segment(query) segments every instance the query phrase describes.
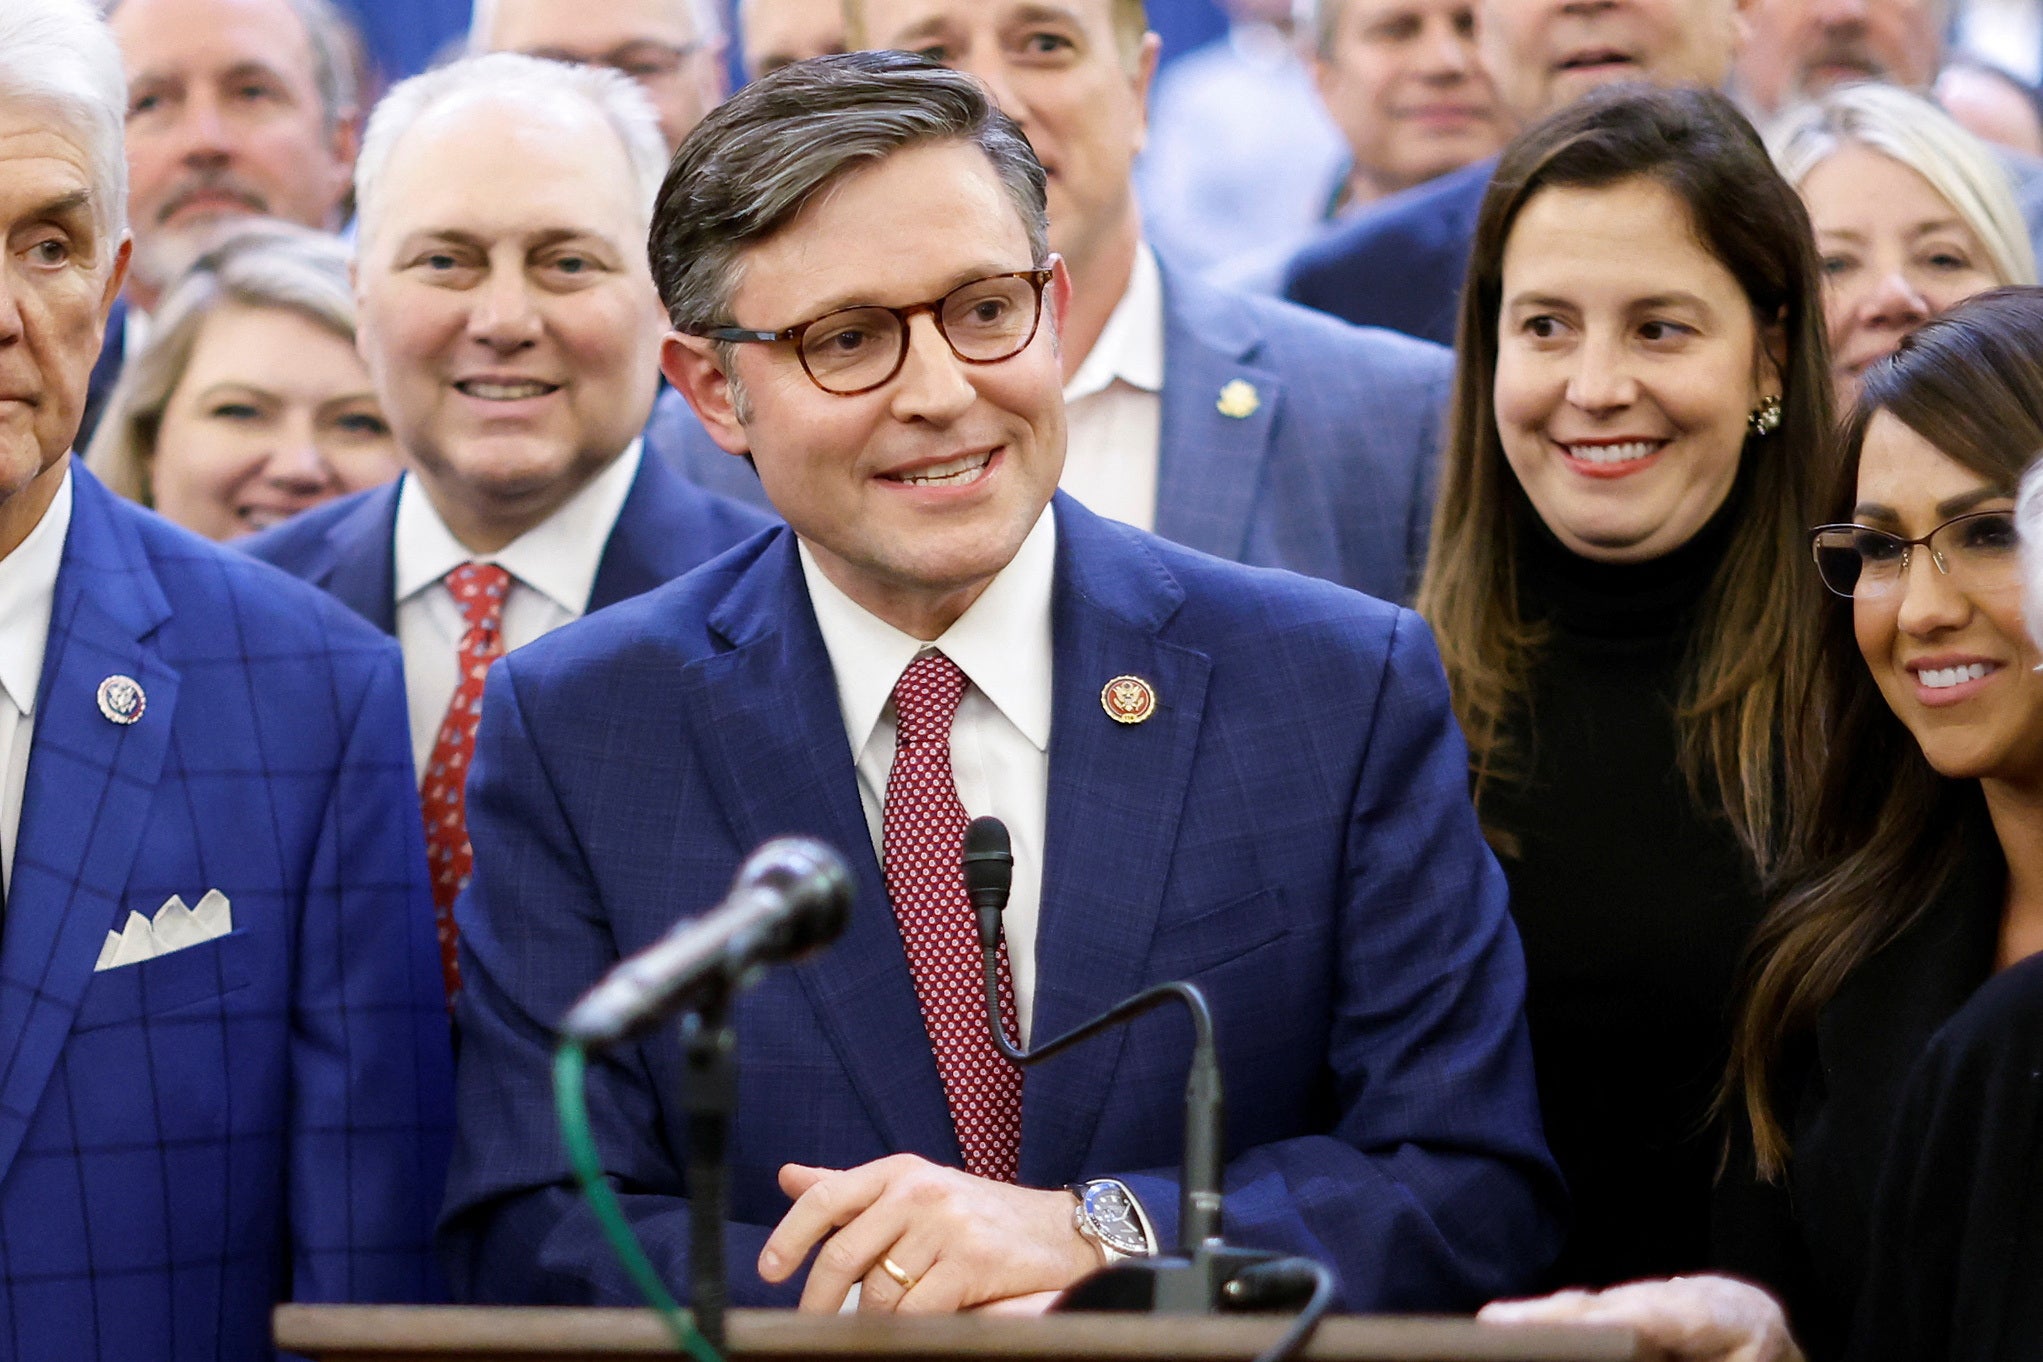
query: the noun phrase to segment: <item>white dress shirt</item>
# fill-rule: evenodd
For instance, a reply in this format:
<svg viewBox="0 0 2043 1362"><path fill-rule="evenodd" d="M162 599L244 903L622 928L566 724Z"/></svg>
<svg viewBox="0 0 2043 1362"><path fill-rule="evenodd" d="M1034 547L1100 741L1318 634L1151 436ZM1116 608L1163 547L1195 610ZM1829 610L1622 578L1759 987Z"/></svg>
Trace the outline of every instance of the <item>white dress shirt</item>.
<svg viewBox="0 0 2043 1362"><path fill-rule="evenodd" d="M67 467L53 501L27 537L0 562L0 887L11 885L40 678L54 604L55 587L72 512L72 477Z"/></svg>
<svg viewBox="0 0 2043 1362"><path fill-rule="evenodd" d="M936 642L925 644L867 612L829 581L804 543L799 552L808 591L836 679L840 704L874 851L883 858L883 801L896 747L897 721L891 692L911 660L928 648L942 651L971 680L951 728L951 758L957 793L968 817L996 815L1008 826L1015 858L1012 891L1004 921L1020 1036L1025 1044L1031 1025L1040 894L1047 817L1048 751L1052 706L1051 596L1056 554L1055 516L1046 510L1015 556L965 613Z"/></svg>
<svg viewBox="0 0 2043 1362"><path fill-rule="evenodd" d="M416 478L407 473L400 488L395 524L394 571L397 634L402 651L416 772L421 782L436 739L459 680L458 652L467 625L444 577L466 562L496 563L512 575L502 614L501 637L506 653L584 615L605 548L639 468L643 448L637 439L611 464L544 521L495 553L473 554L449 530Z"/></svg>
<svg viewBox="0 0 2043 1362"><path fill-rule="evenodd" d="M1096 343L1065 388L1068 429L1067 455L1059 486L1095 513L1147 530L1154 530L1157 498L1165 326L1162 286L1156 258L1147 243L1140 245L1128 286Z"/></svg>

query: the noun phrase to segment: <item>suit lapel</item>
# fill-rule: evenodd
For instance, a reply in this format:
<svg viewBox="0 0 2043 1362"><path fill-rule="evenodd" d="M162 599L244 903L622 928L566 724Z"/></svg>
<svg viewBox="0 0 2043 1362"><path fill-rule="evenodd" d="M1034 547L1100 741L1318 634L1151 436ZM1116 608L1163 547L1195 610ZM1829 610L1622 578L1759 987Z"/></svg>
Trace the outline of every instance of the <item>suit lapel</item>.
<svg viewBox="0 0 2043 1362"><path fill-rule="evenodd" d="M654 454L641 455L640 464L601 557L586 608L590 612L649 591L688 570L701 556L695 552L702 537L701 512L680 478Z"/></svg>
<svg viewBox="0 0 2043 1362"><path fill-rule="evenodd" d="M122 915L124 893L166 757L178 698L179 673L158 656L151 637L171 611L129 516L81 466L73 463L74 505L58 580L37 708L13 877L0 944L0 1178L11 1164L58 1058L107 933ZM117 725L100 712L96 696L103 680L119 674L138 681L147 699L141 719Z"/></svg>
<svg viewBox="0 0 2043 1362"><path fill-rule="evenodd" d="M741 846L749 849L772 837L793 833L819 837L843 853L856 878L857 896L849 923L838 943L794 971L887 1146L956 1165L961 1159L933 1057L921 1039L926 1031L862 808L832 667L810 606L791 533L781 533L713 613L709 623L732 645L731 650L689 665L679 677L685 704L698 733L706 772Z"/></svg>
<svg viewBox="0 0 2043 1362"><path fill-rule="evenodd" d="M394 550L400 479L365 496L359 505L327 529L326 541L330 557L325 564L314 564L306 576L385 633L396 635Z"/></svg>
<svg viewBox="0 0 2043 1362"><path fill-rule="evenodd" d="M1242 561L1284 391L1282 379L1251 361L1260 344L1260 332L1248 311L1173 271L1165 271L1165 381L1161 396L1156 533L1165 538L1229 560Z"/></svg>
<svg viewBox="0 0 2043 1362"><path fill-rule="evenodd" d="M1210 665L1207 656L1162 640L1160 631L1182 601L1182 590L1166 568L1125 530L1107 525L1061 494L1057 499L1059 546L1053 617L1055 651L1049 796L1032 1039L1047 1041L1128 996L1143 979L1170 869L1176 831L1199 735ZM1028 1186L1055 1182L1082 1166L1121 1052L1123 1032L1116 1030L1030 1072L1025 1086L1021 1178ZM1127 726L1109 719L1099 698L1106 682L1122 675L1138 676L1153 686L1159 707L1148 721Z"/></svg>

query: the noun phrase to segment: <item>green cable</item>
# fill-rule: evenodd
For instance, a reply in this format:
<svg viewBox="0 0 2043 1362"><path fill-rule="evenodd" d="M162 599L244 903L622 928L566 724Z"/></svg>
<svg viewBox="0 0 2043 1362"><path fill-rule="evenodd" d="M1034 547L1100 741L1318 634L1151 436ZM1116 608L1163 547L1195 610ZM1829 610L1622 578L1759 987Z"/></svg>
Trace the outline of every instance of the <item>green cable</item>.
<svg viewBox="0 0 2043 1362"><path fill-rule="evenodd" d="M691 1313L682 1309L666 1289L625 1218L615 1193L605 1178L590 1125L585 1092L586 1053L580 1044L564 1040L556 1051L554 1066L555 1103L569 1158L585 1196L611 1248L650 1307L657 1311L679 1349L701 1362L725 1362L722 1356L696 1328Z"/></svg>

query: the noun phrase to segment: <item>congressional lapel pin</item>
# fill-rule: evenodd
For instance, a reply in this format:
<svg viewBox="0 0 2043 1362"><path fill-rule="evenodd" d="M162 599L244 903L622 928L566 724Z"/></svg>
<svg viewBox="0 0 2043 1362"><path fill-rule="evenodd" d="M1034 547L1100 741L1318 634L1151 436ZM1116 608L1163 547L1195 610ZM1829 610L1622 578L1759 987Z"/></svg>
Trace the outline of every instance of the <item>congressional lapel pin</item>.
<svg viewBox="0 0 2043 1362"><path fill-rule="evenodd" d="M1237 378L1224 385L1218 396L1217 409L1222 415L1235 419L1244 419L1254 414L1260 408L1260 396L1255 386L1244 380Z"/></svg>
<svg viewBox="0 0 2043 1362"><path fill-rule="evenodd" d="M1101 703L1108 716L1120 724L1139 724L1150 718L1156 710L1157 700L1154 688L1143 678L1124 674L1108 682L1101 692Z"/></svg>
<svg viewBox="0 0 2043 1362"><path fill-rule="evenodd" d="M129 676L115 674L102 680L97 691L97 704L104 718L119 725L131 725L141 719L146 707L146 695L139 683Z"/></svg>

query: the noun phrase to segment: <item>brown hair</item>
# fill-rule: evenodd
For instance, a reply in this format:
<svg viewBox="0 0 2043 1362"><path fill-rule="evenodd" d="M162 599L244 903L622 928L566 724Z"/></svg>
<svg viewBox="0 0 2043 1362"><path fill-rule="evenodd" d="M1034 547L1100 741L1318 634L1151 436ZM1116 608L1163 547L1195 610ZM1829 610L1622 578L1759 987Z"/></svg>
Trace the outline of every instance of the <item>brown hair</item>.
<svg viewBox="0 0 2043 1362"><path fill-rule="evenodd" d="M1505 459L1493 409L1504 252L1517 216L1540 191L1557 187L1597 189L1645 177L1664 186L1686 206L1697 240L1736 277L1762 330L1784 338L1782 420L1774 434L1749 440L1738 475L1745 509L1708 591L1681 701L1684 768L1699 797L1717 803L1761 871L1769 867L1778 842L1784 729L1810 647L1791 626L1813 610L1819 589L1801 569L1803 534L1817 500L1831 416L1831 391L1816 258L1804 206L1774 169L1757 134L1729 102L1715 92L1625 86L1594 92L1525 131L1506 148L1481 206L1462 302L1454 409L1418 607L1435 630L1469 751L1476 798L1517 774L1507 735L1545 631L1520 609L1519 548L1538 520Z"/></svg>
<svg viewBox="0 0 2043 1362"><path fill-rule="evenodd" d="M1741 1102L1751 1126L1759 1171L1778 1178L1790 1150L1774 1105L1779 1057L1788 1038L1805 1032L1852 971L1916 922L1970 848L1992 839L1978 782L1940 777L1883 698L1855 642L1851 602L1827 596L1828 605L1803 627L1817 647L1816 665L1799 708L1812 718L1790 737L1809 753L1788 769L1813 773L1789 786L1792 835L1777 881L1783 888L1755 935L1721 1108ZM2043 288L2007 288L1976 296L1924 326L1865 376L1858 405L1844 427L1842 455L1826 511L1831 523L1850 520L1865 435L1873 415L1885 411L1950 458L2013 496L2032 453L2043 448Z"/></svg>

